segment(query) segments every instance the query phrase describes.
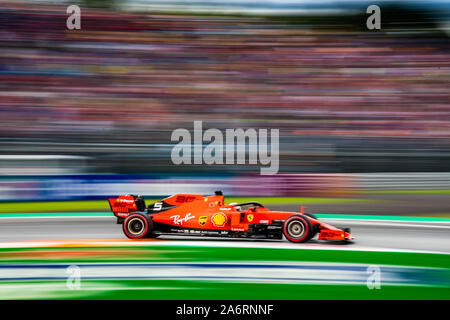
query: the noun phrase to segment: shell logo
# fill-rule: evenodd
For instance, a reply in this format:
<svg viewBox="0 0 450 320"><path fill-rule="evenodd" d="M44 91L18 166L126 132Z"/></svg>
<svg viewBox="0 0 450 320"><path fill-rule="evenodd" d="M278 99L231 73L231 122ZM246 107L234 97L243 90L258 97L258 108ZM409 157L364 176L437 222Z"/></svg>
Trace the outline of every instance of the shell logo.
<svg viewBox="0 0 450 320"><path fill-rule="evenodd" d="M214 226L219 227L220 227L224 226L227 221L227 217L223 214L222 213L218 213L213 216L212 216L211 220Z"/></svg>

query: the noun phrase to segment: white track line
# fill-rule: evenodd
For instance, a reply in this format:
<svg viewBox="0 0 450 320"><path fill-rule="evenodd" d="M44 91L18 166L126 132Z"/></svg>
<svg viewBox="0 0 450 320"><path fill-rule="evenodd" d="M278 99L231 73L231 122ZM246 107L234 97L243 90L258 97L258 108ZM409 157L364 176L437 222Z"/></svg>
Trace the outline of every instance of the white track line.
<svg viewBox="0 0 450 320"><path fill-rule="evenodd" d="M74 240L60 240L58 241L31 241L9 242L0 243L0 248L37 248L56 247L60 248L71 247L97 247L116 246L120 247L127 246L160 246L183 247L198 247L199 249L203 247L224 248L261 248L280 249L303 250L325 250L336 251L340 250L347 251L393 252L429 253L436 254L441 254L450 255L450 253L438 251L415 250L409 249L379 248L350 245L329 245L308 243L302 244L295 244L279 242L246 242L242 241L236 242L226 241L222 242L218 241L210 241L206 240L202 241L174 240L138 241L126 240L122 241Z"/></svg>

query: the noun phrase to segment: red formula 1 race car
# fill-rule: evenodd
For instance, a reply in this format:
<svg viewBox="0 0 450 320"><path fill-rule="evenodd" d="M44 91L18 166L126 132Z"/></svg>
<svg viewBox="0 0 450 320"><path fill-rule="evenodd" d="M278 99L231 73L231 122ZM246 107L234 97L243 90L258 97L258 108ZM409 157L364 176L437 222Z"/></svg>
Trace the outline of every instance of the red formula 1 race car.
<svg viewBox="0 0 450 320"><path fill-rule="evenodd" d="M291 242L306 242L318 234L318 240L334 240L347 241L353 239L349 229L339 229L318 220L313 214L303 213L303 206L300 213L294 212L272 211L266 208L262 204L255 202L225 204L223 195L221 191L217 191L214 196L205 196L197 194L178 194L154 203L146 207L145 202L142 196L127 195L109 199L109 203L119 223L123 225L123 231L127 237L133 239L150 238L169 234L226 237L262 238L275 239L282 239L283 235Z"/></svg>

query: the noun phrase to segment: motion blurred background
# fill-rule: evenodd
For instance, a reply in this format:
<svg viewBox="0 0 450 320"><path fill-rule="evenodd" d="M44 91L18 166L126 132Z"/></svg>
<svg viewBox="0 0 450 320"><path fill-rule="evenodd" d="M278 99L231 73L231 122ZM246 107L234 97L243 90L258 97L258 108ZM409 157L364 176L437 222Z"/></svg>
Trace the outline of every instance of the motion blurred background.
<svg viewBox="0 0 450 320"><path fill-rule="evenodd" d="M340 205L323 201L311 202L312 212L450 216L450 90L450 5L448 1L275 1L233 0L189 1L177 0L163 1L141 0L119 1L0 1L0 212L108 211L106 197L134 193L150 198L183 192L210 194L221 189L226 195L262 197L280 207L290 207L290 197L365 199L365 205L348 201ZM193 120L203 120L203 128L280 128L280 172L272 176L260 176L259 165L173 165L170 158L174 143L170 139L172 131L178 128L193 130ZM381 9L381 30L368 30L366 7L376 3ZM81 7L81 30L68 30L66 7L73 4Z"/></svg>

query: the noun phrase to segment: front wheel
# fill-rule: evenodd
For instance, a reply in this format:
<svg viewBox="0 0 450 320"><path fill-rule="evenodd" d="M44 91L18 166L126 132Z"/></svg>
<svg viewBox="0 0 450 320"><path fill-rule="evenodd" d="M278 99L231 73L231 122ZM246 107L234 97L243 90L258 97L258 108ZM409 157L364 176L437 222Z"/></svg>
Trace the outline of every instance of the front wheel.
<svg viewBox="0 0 450 320"><path fill-rule="evenodd" d="M314 236L314 231L311 223L308 217L299 215L293 215L288 218L284 223L283 230L284 235L289 241L298 243L302 242L306 242Z"/></svg>
<svg viewBox="0 0 450 320"><path fill-rule="evenodd" d="M133 213L128 216L125 220L122 226L123 231L128 238L133 239L140 239L145 238L150 236L153 230L153 225L152 221L146 214L140 213Z"/></svg>
<svg viewBox="0 0 450 320"><path fill-rule="evenodd" d="M317 216L316 216L313 214L309 213L305 213L303 214L311 218L318 220Z"/></svg>

